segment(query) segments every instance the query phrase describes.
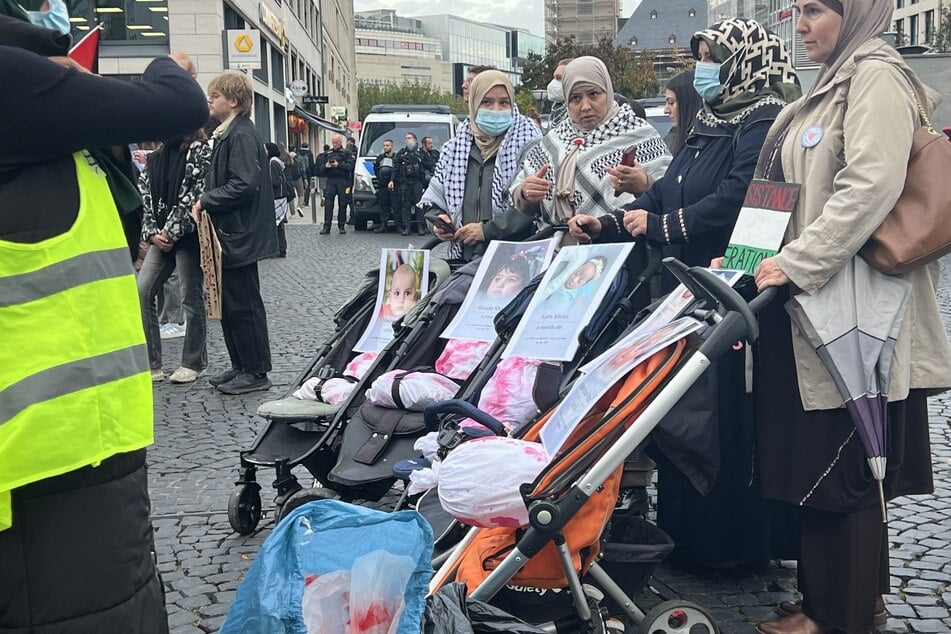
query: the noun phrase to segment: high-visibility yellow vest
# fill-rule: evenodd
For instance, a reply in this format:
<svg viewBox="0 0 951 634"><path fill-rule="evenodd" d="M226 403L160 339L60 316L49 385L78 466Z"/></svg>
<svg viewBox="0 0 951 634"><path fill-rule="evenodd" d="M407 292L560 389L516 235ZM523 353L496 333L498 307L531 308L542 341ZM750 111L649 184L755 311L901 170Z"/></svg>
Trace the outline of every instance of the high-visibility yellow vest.
<svg viewBox="0 0 951 634"><path fill-rule="evenodd" d="M136 284L126 241L104 173L84 152L74 154L80 197L79 211L73 226L65 233L31 245L0 240L0 531L12 525L11 491L21 486L99 463L112 455L142 448L153 442L152 388ZM16 213L34 213L26 208Z"/></svg>

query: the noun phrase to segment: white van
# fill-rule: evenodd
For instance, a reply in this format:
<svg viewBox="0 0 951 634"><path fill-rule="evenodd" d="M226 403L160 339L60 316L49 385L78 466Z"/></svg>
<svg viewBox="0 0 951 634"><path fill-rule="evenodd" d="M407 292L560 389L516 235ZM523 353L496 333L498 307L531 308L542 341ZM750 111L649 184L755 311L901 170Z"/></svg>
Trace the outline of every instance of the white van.
<svg viewBox="0 0 951 634"><path fill-rule="evenodd" d="M404 138L407 132L414 132L421 143L423 137L433 137L434 148L439 149L455 135L459 122L456 116L452 114L448 106L436 105L381 104L373 106L362 123L359 150L354 172L354 182L352 191L355 226L356 230L366 230L369 220L379 224L380 210L377 198L377 181L374 168L375 158L383 152L383 142L389 138L393 141L395 152L404 147Z"/></svg>

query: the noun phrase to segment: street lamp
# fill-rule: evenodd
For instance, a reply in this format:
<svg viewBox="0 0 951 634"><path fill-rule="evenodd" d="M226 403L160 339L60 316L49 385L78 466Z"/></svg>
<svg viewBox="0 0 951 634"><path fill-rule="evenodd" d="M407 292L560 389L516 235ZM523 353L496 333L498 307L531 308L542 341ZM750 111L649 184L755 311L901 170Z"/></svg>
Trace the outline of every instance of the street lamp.
<svg viewBox="0 0 951 634"><path fill-rule="evenodd" d="M543 106L547 96L547 89L535 89L530 92L536 104L536 107L540 113L543 111Z"/></svg>

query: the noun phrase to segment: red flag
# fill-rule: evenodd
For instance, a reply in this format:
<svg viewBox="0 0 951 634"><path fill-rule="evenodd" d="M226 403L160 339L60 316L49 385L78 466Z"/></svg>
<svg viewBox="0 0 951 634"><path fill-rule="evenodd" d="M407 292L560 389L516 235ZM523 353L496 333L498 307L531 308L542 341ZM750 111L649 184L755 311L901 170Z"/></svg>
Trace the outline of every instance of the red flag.
<svg viewBox="0 0 951 634"><path fill-rule="evenodd" d="M101 25L96 25L78 42L72 47L68 54L69 57L92 73L98 73L98 68L99 46L101 30Z"/></svg>

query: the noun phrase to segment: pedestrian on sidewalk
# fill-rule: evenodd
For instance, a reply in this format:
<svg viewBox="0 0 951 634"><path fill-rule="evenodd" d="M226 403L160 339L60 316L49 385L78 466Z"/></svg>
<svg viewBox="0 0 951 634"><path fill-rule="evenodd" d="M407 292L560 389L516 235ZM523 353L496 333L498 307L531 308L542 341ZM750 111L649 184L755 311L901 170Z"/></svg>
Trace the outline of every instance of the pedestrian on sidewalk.
<svg viewBox="0 0 951 634"><path fill-rule="evenodd" d="M401 235L406 236L415 231L422 235L427 235L426 224L422 217L423 211L415 207L422 197L424 190L425 172L424 161L428 161L428 156L424 157L418 145L416 135L412 132L408 132L405 137L405 146L396 154L393 179L389 185L398 191L402 216L402 226Z"/></svg>
<svg viewBox="0 0 951 634"><path fill-rule="evenodd" d="M274 223L274 208L270 173L264 151L264 143L250 118L253 96L250 80L244 74L226 73L212 80L208 87L208 102L211 115L222 122L213 134L214 145L206 190L192 208L196 222L201 210L207 210L213 220L222 251L222 329L232 368L209 379L209 383L225 394L239 394L268 389L271 385L266 374L272 369L266 313L260 290L257 261L273 257L278 253L277 234Z"/></svg>
<svg viewBox="0 0 951 634"><path fill-rule="evenodd" d="M297 159L304 186L304 190L299 197L302 201L303 206L310 206L310 201L311 191L316 185L316 176L314 168L315 157L310 150L309 145L307 141L302 141L297 153Z"/></svg>
<svg viewBox="0 0 951 634"><path fill-rule="evenodd" d="M796 31L806 44L806 56L822 66L807 96L784 108L768 132L755 177L800 184L800 193L780 253L761 262L754 276L758 288L778 287L778 296L760 315L760 337L754 375L756 410L756 478L765 496L799 508L801 549L797 573L801 604L784 603L779 606L788 616L759 624L759 631L770 634L872 631L875 621L887 618L882 595L891 592L888 526L880 508L879 489L870 473L860 435L833 380L801 328L794 327L784 306L791 295L816 293L848 267L876 228L886 219L903 189L915 131L922 125L918 107L930 111L934 92L925 86L894 49L878 37L892 26L893 0L796 0ZM887 465L883 490L886 498L933 492L928 397L951 387L951 350L935 297L941 264L937 261L901 275L910 285L910 296L892 354L887 401ZM873 282L854 290L868 312L878 311L882 301Z"/></svg>
<svg viewBox="0 0 951 634"><path fill-rule="evenodd" d="M273 196L278 239L278 257L285 258L287 249L285 227L289 211L293 204L295 197L295 191L287 176L286 166L282 158L282 153L279 145L272 143L266 143L265 146L268 158Z"/></svg>
<svg viewBox="0 0 951 634"><path fill-rule="evenodd" d="M283 143L278 143L277 146L279 150L280 158L284 166L284 175L288 182L294 189L294 195L288 197L288 202L294 202L294 204L289 206L289 214L293 217L296 213L300 218L304 215L300 206L303 201L304 187L303 176L296 152L289 152Z"/></svg>
<svg viewBox="0 0 951 634"><path fill-rule="evenodd" d="M329 151L321 155L318 165L326 179L326 184L323 192L324 208L324 220L321 235L329 234L333 219L334 205L336 199L338 232L342 234L346 233L345 227L347 210L349 203L355 159L354 154L343 146L343 137L339 134L334 134L331 138L331 147Z"/></svg>
<svg viewBox="0 0 951 634"><path fill-rule="evenodd" d="M0 83L13 89L0 91L0 334L0 466L0 632L168 632L161 580L155 566L145 448L153 442L153 406L145 339L129 250L105 168L84 148L180 135L198 127L208 114L191 60L180 52L153 60L136 83L95 76L69 67L69 39L0 14ZM9 24L18 31L18 49L8 45ZM39 143L30 121L43 121L43 142ZM1 14L13 3L0 4Z"/></svg>
<svg viewBox="0 0 951 634"><path fill-rule="evenodd" d="M162 336L155 304L156 297L173 272L177 273L185 324L182 363L168 379L173 383L192 383L203 373L207 364L206 339L206 319L196 226L190 215L190 208L203 192L210 162L211 150L205 129L200 129L185 137L166 140L161 149L148 155L146 168L140 176L139 188L143 198L143 220L142 239L150 244L137 279L137 283L153 381L165 380L162 364Z"/></svg>

